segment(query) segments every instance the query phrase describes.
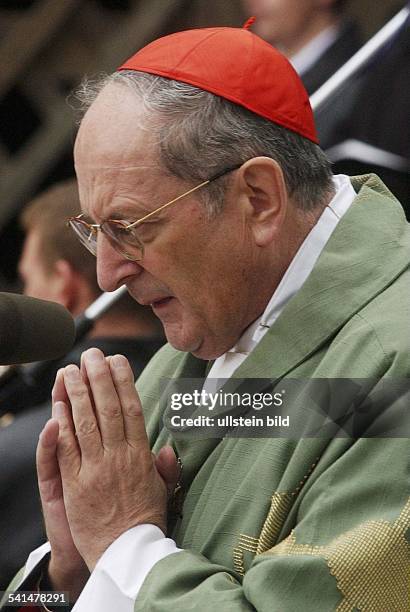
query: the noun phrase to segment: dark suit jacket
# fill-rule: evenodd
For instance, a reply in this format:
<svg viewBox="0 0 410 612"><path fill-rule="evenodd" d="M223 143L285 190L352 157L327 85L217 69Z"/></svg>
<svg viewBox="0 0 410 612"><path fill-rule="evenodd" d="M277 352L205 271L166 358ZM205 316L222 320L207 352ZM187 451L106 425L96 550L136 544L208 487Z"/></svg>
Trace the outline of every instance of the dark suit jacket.
<svg viewBox="0 0 410 612"><path fill-rule="evenodd" d="M337 38L333 43L312 67L305 73L301 77L308 94L311 95L321 87L340 67L344 65L347 61L361 46L361 38L358 27L352 21L347 21L342 25Z"/></svg>
<svg viewBox="0 0 410 612"><path fill-rule="evenodd" d="M365 161L359 165L348 160L335 164L334 172L356 173L376 172L402 203L408 219L410 219L410 122L409 118L410 104L410 28L408 24L388 47L369 65L359 81L359 91L354 104L345 120L340 125L334 140L341 142L350 139L355 139L407 159L407 171L394 171L386 165L377 167ZM342 97L346 97L342 91Z"/></svg>
<svg viewBox="0 0 410 612"><path fill-rule="evenodd" d="M347 21L342 25L337 38L334 42L318 60L301 78L310 96L314 93L340 68L354 55L361 45L361 36L358 28L352 21ZM356 91L354 87L349 89L349 95L334 99L330 105L322 109L319 113L314 113L321 147L325 149L335 144L335 135L340 124L350 111L355 99Z"/></svg>

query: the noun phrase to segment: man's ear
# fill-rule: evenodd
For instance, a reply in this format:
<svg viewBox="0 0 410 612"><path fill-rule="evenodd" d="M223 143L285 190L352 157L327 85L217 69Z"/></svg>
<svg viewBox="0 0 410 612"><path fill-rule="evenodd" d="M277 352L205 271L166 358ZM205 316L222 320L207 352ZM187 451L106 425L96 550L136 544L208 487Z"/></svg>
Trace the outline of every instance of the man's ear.
<svg viewBox="0 0 410 612"><path fill-rule="evenodd" d="M282 170L278 163L271 158L263 157L258 157L248 160L241 168L241 179L242 197L246 198L248 220L255 239L255 243L259 246L266 246L275 240L282 227L286 215L289 199Z"/></svg>
<svg viewBox="0 0 410 612"><path fill-rule="evenodd" d="M54 279L54 292L57 297L59 302L72 312L75 308L75 304L77 299L78 285L77 273L68 261L64 259L60 259L55 262L53 275Z"/></svg>

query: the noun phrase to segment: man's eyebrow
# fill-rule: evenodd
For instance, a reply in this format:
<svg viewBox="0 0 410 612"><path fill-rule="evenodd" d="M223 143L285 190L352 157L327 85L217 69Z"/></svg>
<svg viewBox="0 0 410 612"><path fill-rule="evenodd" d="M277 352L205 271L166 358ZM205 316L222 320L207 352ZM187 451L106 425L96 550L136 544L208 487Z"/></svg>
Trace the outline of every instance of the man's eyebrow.
<svg viewBox="0 0 410 612"><path fill-rule="evenodd" d="M124 208L120 207L113 213L108 215L101 218L100 223L110 220L130 221L134 221L144 216L150 211L145 212L145 207L140 211L131 211L131 209ZM83 210L80 210L79 214L83 215L84 220L88 221L93 224L97 224L97 222L93 216L90 213Z"/></svg>
<svg viewBox="0 0 410 612"><path fill-rule="evenodd" d="M132 222L138 221L147 215L154 211L154 209L149 209L147 205L143 201L139 201L138 203L140 207L137 212L132 204L128 209L126 205L120 206L111 214L103 220L124 220ZM148 218L144 223L159 222L163 217L166 211L160 210L153 215L154 216ZM132 207L135 210L131 210Z"/></svg>
<svg viewBox="0 0 410 612"><path fill-rule="evenodd" d="M136 220L143 217L150 212L147 204L148 196L145 200L143 196L138 197L134 196L132 200L120 196L112 200L112 205L115 211L106 218L119 220L128 219ZM115 199L118 199L118 205L115 204Z"/></svg>

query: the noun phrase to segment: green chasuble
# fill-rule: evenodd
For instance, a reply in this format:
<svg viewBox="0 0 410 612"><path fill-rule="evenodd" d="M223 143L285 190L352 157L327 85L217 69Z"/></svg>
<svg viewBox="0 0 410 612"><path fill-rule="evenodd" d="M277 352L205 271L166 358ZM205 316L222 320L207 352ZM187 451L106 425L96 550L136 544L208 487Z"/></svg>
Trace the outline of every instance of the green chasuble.
<svg viewBox="0 0 410 612"><path fill-rule="evenodd" d="M288 612L401 612L410 611L410 510L409 491L410 457L408 441L397 431L389 437L279 438L247 438L199 439L179 436L164 428L163 419L171 412L161 395L160 378L204 377L206 363L166 346L151 361L138 383L150 439L155 452L166 443L172 443L183 464L180 517L173 520L168 533L184 551L169 556L157 563L148 575L134 605L137 612L233 611ZM378 398L380 415L395 409L391 394L383 393L383 382L410 377L410 232L400 205L374 175L352 179L358 196L332 235L308 279L252 353L235 372L235 378L302 379L369 379L365 399Z"/></svg>
<svg viewBox="0 0 410 612"><path fill-rule="evenodd" d="M378 408L377 417L383 431L392 429L391 437L360 437L248 438L230 437L201 439L182 435L163 426L172 412L160 383L161 379L204 378L208 364L166 345L152 360L137 383L154 452L171 442L182 462L183 470L178 512L169 513L169 534L184 551L169 555L154 566L146 578L135 602L135 612L241 611L278 612L410 612L410 460L408 431L395 426L394 415L408 412L410 393L398 398L389 391L392 383L410 378L410 230L400 205L378 179L372 175L351 180L358 195L336 228L306 282L286 306L279 318L235 373L234 379L270 379L280 390L287 380L299 379L312 384L317 380L360 379L368 382L362 404L369 400ZM328 394L319 392L314 400L328 413ZM377 421L369 429L377 432ZM348 384L342 390L349 396Z"/></svg>

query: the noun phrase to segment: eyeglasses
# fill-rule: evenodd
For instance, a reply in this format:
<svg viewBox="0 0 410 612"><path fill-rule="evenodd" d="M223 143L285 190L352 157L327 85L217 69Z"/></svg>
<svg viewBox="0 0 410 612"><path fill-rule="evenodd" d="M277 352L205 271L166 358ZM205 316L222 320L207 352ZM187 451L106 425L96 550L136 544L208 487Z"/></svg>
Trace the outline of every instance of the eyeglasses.
<svg viewBox="0 0 410 612"><path fill-rule="evenodd" d="M86 221L83 214L68 219L67 223L73 230L80 241L95 257L97 253L97 241L98 231L101 231L107 238L115 250L127 259L134 261L142 261L144 253L144 245L137 233L137 227L154 215L185 197L206 186L225 175L239 168L242 164L226 169L157 208L140 219L132 223L128 223L123 220L108 219L100 224L93 224Z"/></svg>

